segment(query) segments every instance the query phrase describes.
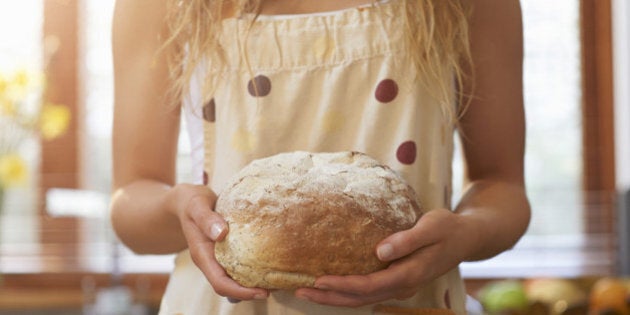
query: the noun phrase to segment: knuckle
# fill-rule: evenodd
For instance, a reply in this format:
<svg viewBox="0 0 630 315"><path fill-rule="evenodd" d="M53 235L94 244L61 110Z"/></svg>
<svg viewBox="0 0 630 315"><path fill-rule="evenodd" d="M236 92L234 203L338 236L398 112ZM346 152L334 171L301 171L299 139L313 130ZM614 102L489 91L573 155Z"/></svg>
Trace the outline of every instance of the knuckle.
<svg viewBox="0 0 630 315"><path fill-rule="evenodd" d="M347 306L350 307L356 308L367 305L369 303L361 300L352 300L347 303Z"/></svg>
<svg viewBox="0 0 630 315"><path fill-rule="evenodd" d="M229 292L223 288L219 286L213 285L213 288L216 294L223 297L229 297Z"/></svg>
<svg viewBox="0 0 630 315"><path fill-rule="evenodd" d="M420 282L422 282L423 277L423 273L418 272L411 274L411 276L407 279L406 279L403 286L408 289L414 289L418 287Z"/></svg>
<svg viewBox="0 0 630 315"><path fill-rule="evenodd" d="M187 209L190 213L194 214L198 214L202 212L203 208L205 208L208 204L207 200L206 200L205 196L199 195L193 195L189 201L189 203Z"/></svg>
<svg viewBox="0 0 630 315"><path fill-rule="evenodd" d="M361 288L357 289L358 296L359 295L366 296L374 294L373 293L373 289L370 287L363 287L365 288Z"/></svg>
<svg viewBox="0 0 630 315"><path fill-rule="evenodd" d="M409 231L405 231L398 234L396 236L392 245L394 246L395 250L406 252L413 247L412 245L414 241L414 238L412 233L410 229Z"/></svg>
<svg viewBox="0 0 630 315"><path fill-rule="evenodd" d="M403 281L403 285L408 288L414 287L417 286L418 282L421 277L423 273L419 267L418 269L410 271L407 273L408 277L406 277Z"/></svg>
<svg viewBox="0 0 630 315"><path fill-rule="evenodd" d="M201 260L199 256L198 251L194 248L196 247L191 247L190 250L190 255L192 260L195 265L199 266L199 265L201 262Z"/></svg>
<svg viewBox="0 0 630 315"><path fill-rule="evenodd" d="M398 287L398 288L402 290L407 290L411 288L412 286L413 281L409 280L410 279L406 279L400 283Z"/></svg>
<svg viewBox="0 0 630 315"><path fill-rule="evenodd" d="M414 276L411 276L401 282L399 288L403 291L410 291L414 292L418 289L419 285L420 287L418 278Z"/></svg>
<svg viewBox="0 0 630 315"><path fill-rule="evenodd" d="M374 294L375 290L375 287L372 282L369 282L364 285L361 286L356 289L356 292L358 295L367 296Z"/></svg>
<svg viewBox="0 0 630 315"><path fill-rule="evenodd" d="M407 273L409 276L405 279L409 282L417 285L419 281L423 279L427 272L427 267L426 263L418 263L413 268L409 268L410 270L409 269Z"/></svg>
<svg viewBox="0 0 630 315"><path fill-rule="evenodd" d="M406 300L414 296L416 292L415 290L409 289L404 289L396 298L396 299L401 300Z"/></svg>

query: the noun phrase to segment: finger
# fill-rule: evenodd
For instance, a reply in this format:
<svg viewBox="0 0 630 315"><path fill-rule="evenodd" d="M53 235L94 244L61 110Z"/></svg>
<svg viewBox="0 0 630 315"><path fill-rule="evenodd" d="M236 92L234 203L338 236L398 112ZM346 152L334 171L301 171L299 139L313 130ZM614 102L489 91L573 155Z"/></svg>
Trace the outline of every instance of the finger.
<svg viewBox="0 0 630 315"><path fill-rule="evenodd" d="M315 288L343 292L356 295L367 296L375 296L390 292L392 297L399 291L411 288L415 288L426 280L427 274L424 269L426 268L423 262L423 253L419 251L403 259L391 264L388 268L366 275L334 276L323 276L317 279L315 283Z"/></svg>
<svg viewBox="0 0 630 315"><path fill-rule="evenodd" d="M403 300L411 297L417 293L417 288L409 289L401 289L394 291L388 291L373 295L359 295L342 292L327 290L322 290L311 288L303 288L296 290L295 294L297 298L321 304L337 306L354 307L378 303L388 300L395 299Z"/></svg>
<svg viewBox="0 0 630 315"><path fill-rule="evenodd" d="M230 278L222 267L213 259L201 259L200 268L205 275L217 294L235 299L242 300L263 299L267 298L269 294L266 290L258 288L247 288L240 285Z"/></svg>
<svg viewBox="0 0 630 315"><path fill-rule="evenodd" d="M390 293L389 297L396 298L401 298L401 292L407 292L410 290L415 290L429 280L436 276L436 272L440 272L441 270L434 270L428 262L433 261L432 257L434 251L421 250L410 255L393 263L386 269L375 272L368 275L334 276L322 276L315 281L315 288L343 292L358 295L372 296Z"/></svg>
<svg viewBox="0 0 630 315"><path fill-rule="evenodd" d="M196 195L190 200L187 211L189 216L208 238L214 241L220 241L224 238L228 231L228 225L220 215L213 211L214 205L214 199L208 196Z"/></svg>
<svg viewBox="0 0 630 315"><path fill-rule="evenodd" d="M296 297L322 304L339 306L354 307L371 304L393 299L407 299L414 295L425 279L420 272L415 275L410 275L410 273L405 271L409 266L404 263L399 266L395 266L395 273L390 275L384 272L367 276L325 276L318 279L315 286L323 289L318 289L304 288L296 290ZM411 276L416 280L409 280Z"/></svg>
<svg viewBox="0 0 630 315"><path fill-rule="evenodd" d="M192 259L205 276L212 286L217 294L235 299L241 300L262 299L267 298L269 294L266 290L258 288L248 288L241 286L228 276L223 268L217 262L214 255L214 243L206 238L198 229L194 231L197 227L192 225L185 233L189 242L189 248Z"/></svg>
<svg viewBox="0 0 630 315"><path fill-rule="evenodd" d="M377 303L386 300L391 299L390 294L383 294L375 296L365 296L357 295L334 291L321 290L308 288L303 288L296 290L295 294L297 298L321 304L336 306L351 307L357 307L365 305Z"/></svg>
<svg viewBox="0 0 630 315"><path fill-rule="evenodd" d="M441 221L447 219L447 216L452 215L448 210L433 210L422 216L418 222L410 229L395 233L385 239L378 244L376 250L376 254L381 261L392 261L407 256L423 247L431 245L438 241L440 233L439 227L442 226ZM446 211L449 213L444 213Z"/></svg>

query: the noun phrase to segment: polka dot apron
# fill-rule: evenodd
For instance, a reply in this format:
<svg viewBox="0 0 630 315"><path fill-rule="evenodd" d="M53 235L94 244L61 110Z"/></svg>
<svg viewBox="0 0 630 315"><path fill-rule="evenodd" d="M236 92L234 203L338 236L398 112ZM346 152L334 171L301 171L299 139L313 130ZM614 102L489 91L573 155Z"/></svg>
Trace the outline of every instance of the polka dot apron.
<svg viewBox="0 0 630 315"><path fill-rule="evenodd" d="M439 105L414 79L414 68L403 61L402 23L398 17L405 13L402 1L390 1L389 3L320 14L273 17L262 16L250 27L251 21L246 18L231 18L224 21L223 41L226 51L226 68L209 74L216 82L214 96L204 101L197 91L199 80L193 79L187 107L193 109L188 114L194 161L200 179L219 194L227 180L250 161L282 152L299 150L325 152L352 150L364 152L386 164L401 174L416 190L424 209L450 207L452 144L452 130L446 123ZM274 291L268 300L233 303L216 294L192 261L187 250L177 255L174 269L161 305L160 314L271 314L465 314L465 291L457 269L420 288L415 296L403 301L393 300L358 308L341 308L320 305L296 299L290 291Z"/></svg>

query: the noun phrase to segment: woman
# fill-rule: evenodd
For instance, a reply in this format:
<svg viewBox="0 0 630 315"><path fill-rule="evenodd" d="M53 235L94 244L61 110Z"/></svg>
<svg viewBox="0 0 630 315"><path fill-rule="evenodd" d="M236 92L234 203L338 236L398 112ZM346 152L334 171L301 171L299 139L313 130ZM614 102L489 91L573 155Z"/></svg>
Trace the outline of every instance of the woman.
<svg viewBox="0 0 630 315"><path fill-rule="evenodd" d="M376 2L369 0L338 1L330 0L221 1L117 0L113 41L114 45L115 86L113 226L122 241L136 253L179 253L161 308L161 314L401 314L465 314L465 291L457 267L460 262L486 259L512 247L526 230L530 217L523 179L524 119L522 88L522 27L518 0L395 0ZM324 276L317 280L314 288L302 288L291 292L242 287L229 278L214 258L214 242L221 241L230 230L221 217L212 211L216 197L229 177L255 158L293 150L320 151L362 150L399 172L414 187L427 211L412 229L390 235L374 249L379 259L393 263L385 270L368 275ZM175 161L181 108L188 114L198 184L175 184ZM466 166L466 191L455 207L450 207L452 133L456 127L461 135Z"/></svg>

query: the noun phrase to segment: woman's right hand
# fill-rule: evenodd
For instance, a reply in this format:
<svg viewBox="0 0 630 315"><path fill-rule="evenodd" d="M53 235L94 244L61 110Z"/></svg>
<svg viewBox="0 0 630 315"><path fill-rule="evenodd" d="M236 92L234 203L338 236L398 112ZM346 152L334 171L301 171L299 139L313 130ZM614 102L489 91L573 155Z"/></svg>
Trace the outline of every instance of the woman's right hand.
<svg viewBox="0 0 630 315"><path fill-rule="evenodd" d="M202 185L179 184L170 189L176 201L175 208L193 261L203 273L214 289L216 293L227 298L231 301L259 299L266 299L269 295L269 291L259 288L247 288L240 285L233 280L216 260L214 253L215 242L222 241L228 233L229 228L223 217L214 211L214 207L217 198L213 191Z"/></svg>

